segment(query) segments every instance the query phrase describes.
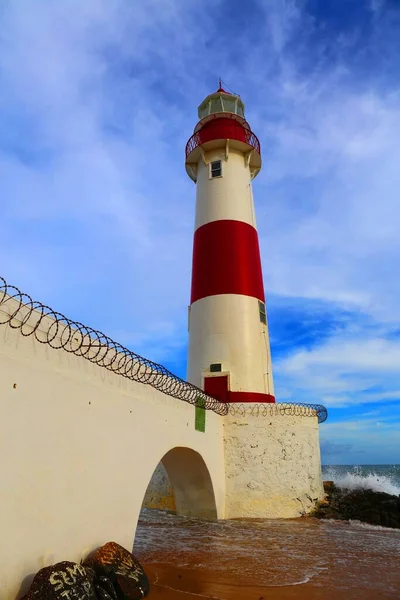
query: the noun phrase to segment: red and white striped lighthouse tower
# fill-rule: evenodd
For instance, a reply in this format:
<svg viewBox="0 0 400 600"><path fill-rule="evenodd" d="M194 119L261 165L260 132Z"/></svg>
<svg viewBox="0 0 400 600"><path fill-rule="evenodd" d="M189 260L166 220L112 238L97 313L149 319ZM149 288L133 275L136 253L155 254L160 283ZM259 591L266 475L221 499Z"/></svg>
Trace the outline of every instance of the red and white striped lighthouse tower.
<svg viewBox="0 0 400 600"><path fill-rule="evenodd" d="M261 168L260 144L244 117L244 105L240 97L227 92L220 87L217 92L210 95L200 104L198 112L199 120L186 147L186 171L197 186L191 296L189 312L189 331L188 380L218 399L227 402L274 402L272 370L262 273L251 182Z"/></svg>

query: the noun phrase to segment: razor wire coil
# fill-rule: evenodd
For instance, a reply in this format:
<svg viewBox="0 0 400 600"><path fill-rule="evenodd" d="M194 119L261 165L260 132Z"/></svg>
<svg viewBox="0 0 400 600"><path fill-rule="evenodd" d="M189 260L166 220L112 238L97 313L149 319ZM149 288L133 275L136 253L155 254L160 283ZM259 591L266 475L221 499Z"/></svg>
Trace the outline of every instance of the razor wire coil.
<svg viewBox="0 0 400 600"><path fill-rule="evenodd" d="M263 417L286 416L318 417L318 422L321 423L327 420L328 414L326 407L318 404L294 403L267 403L263 404L229 404L229 414L232 416L238 416L245 417L246 415Z"/></svg>
<svg viewBox="0 0 400 600"><path fill-rule="evenodd" d="M19 329L23 337L33 336L40 343L46 344L55 349L60 349L84 358L97 365L133 381L147 384L168 395L194 405L200 405L221 415L228 414L228 406L207 395L199 388L173 374L163 366L145 358L124 347L103 333L73 320L43 304L32 299L29 295L22 292L16 287L8 285L4 278L0 277L0 324L7 324L14 329Z"/></svg>
<svg viewBox="0 0 400 600"><path fill-rule="evenodd" d="M13 285L9 285L4 278L0 276L0 325L8 324L12 329L19 329L22 335L26 337L32 336L40 343L49 345L52 349L60 349L86 359L93 363L127 379L149 385L167 395L205 409L213 411L221 416L251 414L255 416L289 415L296 416L317 416L320 423L327 419L327 409L320 405L289 403L263 404L248 406L223 403L208 395L201 389L175 375L163 366L139 355L128 349L101 332L71 319L40 302L36 301Z"/></svg>

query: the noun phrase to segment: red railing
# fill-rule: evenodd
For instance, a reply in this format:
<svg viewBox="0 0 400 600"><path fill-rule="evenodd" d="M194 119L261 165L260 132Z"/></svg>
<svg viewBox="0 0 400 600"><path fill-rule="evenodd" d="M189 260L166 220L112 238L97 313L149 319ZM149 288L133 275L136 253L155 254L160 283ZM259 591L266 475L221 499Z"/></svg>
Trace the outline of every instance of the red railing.
<svg viewBox="0 0 400 600"><path fill-rule="evenodd" d="M200 145L213 140L220 139L227 139L236 140L247 144L256 150L260 155L260 144L256 135L240 123L231 119L225 118L218 118L207 123L197 132L190 138L186 146L186 158L196 148Z"/></svg>

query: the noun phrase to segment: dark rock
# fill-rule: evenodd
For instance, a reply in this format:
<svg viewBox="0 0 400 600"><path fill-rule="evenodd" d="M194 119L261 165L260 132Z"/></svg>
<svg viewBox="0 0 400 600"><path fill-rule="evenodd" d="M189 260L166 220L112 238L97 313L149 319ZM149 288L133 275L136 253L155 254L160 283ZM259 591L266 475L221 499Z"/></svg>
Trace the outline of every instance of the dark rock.
<svg viewBox="0 0 400 600"><path fill-rule="evenodd" d="M92 568L95 573L97 581L101 577L107 578L112 584L117 596L118 600L136 600L144 597L150 592L150 584L142 566L133 554L114 542L109 542L95 551L84 561L83 566Z"/></svg>
<svg viewBox="0 0 400 600"><path fill-rule="evenodd" d="M27 600L97 600L93 579L93 573L89 572L82 566L72 562L65 561L42 569L35 575L28 593L24 598Z"/></svg>
<svg viewBox="0 0 400 600"><path fill-rule="evenodd" d="M327 493L326 499L318 504L312 515L318 518L349 520L357 520L375 525L380 525L385 527L400 528L400 498L382 492L378 492L368 489L359 489L351 490L338 488L333 484L325 487L325 484L330 482L324 482L324 486Z"/></svg>
<svg viewBox="0 0 400 600"><path fill-rule="evenodd" d="M95 589L99 600L119 600L115 589L112 583L108 577L104 576L95 576L94 581ZM84 567L88 570L89 570L89 567Z"/></svg>
<svg viewBox="0 0 400 600"><path fill-rule="evenodd" d="M333 481L324 481L323 484L324 490L326 494L328 494L332 492L335 488L336 487Z"/></svg>
<svg viewBox="0 0 400 600"><path fill-rule="evenodd" d="M358 514L358 520L375 525L382 525L381 516L379 511L374 509L363 509L365 510L360 510Z"/></svg>

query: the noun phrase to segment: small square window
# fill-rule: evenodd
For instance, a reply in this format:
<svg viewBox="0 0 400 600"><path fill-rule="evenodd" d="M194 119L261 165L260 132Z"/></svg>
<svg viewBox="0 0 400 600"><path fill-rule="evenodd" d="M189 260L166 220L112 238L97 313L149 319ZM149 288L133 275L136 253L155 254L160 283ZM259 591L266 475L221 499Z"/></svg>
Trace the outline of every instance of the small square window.
<svg viewBox="0 0 400 600"><path fill-rule="evenodd" d="M219 161L214 161L210 163L210 172L211 178L220 177L222 176L222 167L221 160L217 160Z"/></svg>
<svg viewBox="0 0 400 600"><path fill-rule="evenodd" d="M220 363L212 363L214 364L210 364L210 372L222 372L222 364Z"/></svg>
<svg viewBox="0 0 400 600"><path fill-rule="evenodd" d="M266 325L267 323L266 312L266 308L264 303L260 301L259 302L259 314L260 320L262 323Z"/></svg>

